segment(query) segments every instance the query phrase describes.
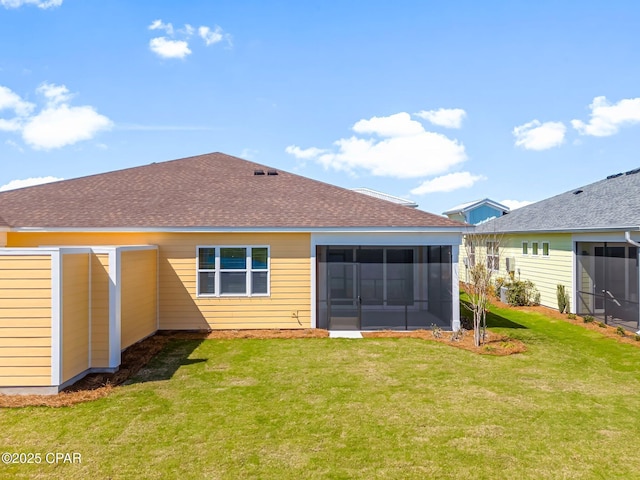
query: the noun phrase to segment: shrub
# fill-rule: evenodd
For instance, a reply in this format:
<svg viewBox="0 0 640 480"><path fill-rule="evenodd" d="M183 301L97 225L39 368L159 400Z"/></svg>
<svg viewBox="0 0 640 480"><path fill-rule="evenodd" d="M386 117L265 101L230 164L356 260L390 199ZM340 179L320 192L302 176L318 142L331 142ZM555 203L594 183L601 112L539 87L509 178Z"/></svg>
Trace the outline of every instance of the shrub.
<svg viewBox="0 0 640 480"><path fill-rule="evenodd" d="M583 317L584 324L585 323L590 323L594 321L595 320L593 316L589 315L587 315Z"/></svg>
<svg viewBox="0 0 640 480"><path fill-rule="evenodd" d="M516 280L508 284L507 298L510 305L517 306L523 306L538 305L540 301L540 294L535 287L535 285L529 280L524 281Z"/></svg>
<svg viewBox="0 0 640 480"><path fill-rule="evenodd" d="M465 316L461 316L460 319L460 324L462 329L469 330L473 330L474 326L473 325L473 319Z"/></svg>
<svg viewBox="0 0 640 480"><path fill-rule="evenodd" d="M557 294L558 308L560 313L569 313L569 308L570 310L569 303L570 303L569 296L565 289L565 285L559 284L557 286Z"/></svg>
<svg viewBox="0 0 640 480"><path fill-rule="evenodd" d="M442 328L434 324L432 324L432 334L434 338L441 338L442 336Z"/></svg>
<svg viewBox="0 0 640 480"><path fill-rule="evenodd" d="M575 320L577 318L576 314L572 313L568 313L567 316L570 319Z"/></svg>
<svg viewBox="0 0 640 480"><path fill-rule="evenodd" d="M458 329L460 330L454 331L453 330L450 340L453 341L460 341L463 339L466 332L467 331L463 328Z"/></svg>
<svg viewBox="0 0 640 480"><path fill-rule="evenodd" d="M616 329L616 334L620 335L620 336L624 337L626 336L626 332L624 328L620 326L619 325Z"/></svg>
<svg viewBox="0 0 640 480"><path fill-rule="evenodd" d="M506 278L502 277L498 277L495 279L494 286L495 290L494 294L497 299L500 299L500 291L501 287L505 286L509 286Z"/></svg>
<svg viewBox="0 0 640 480"><path fill-rule="evenodd" d="M640 336L639 334L635 334L634 336L634 340L636 341L640 341Z"/></svg>
<svg viewBox="0 0 640 480"><path fill-rule="evenodd" d="M602 328L606 328L606 324L604 322L600 321L597 322L598 327Z"/></svg>

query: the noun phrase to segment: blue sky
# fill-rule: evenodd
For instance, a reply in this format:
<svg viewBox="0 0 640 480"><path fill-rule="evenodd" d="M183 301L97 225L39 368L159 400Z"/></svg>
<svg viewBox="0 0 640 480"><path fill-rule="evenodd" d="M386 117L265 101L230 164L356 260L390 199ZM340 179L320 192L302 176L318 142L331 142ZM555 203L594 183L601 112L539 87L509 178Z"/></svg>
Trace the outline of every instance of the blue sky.
<svg viewBox="0 0 640 480"><path fill-rule="evenodd" d="M220 151L349 188L367 187L415 200L421 208L438 214L457 204L484 197L511 202L536 201L640 165L640 1L407 1L250 1L0 0L0 187L24 185L47 179L69 178L216 151Z"/></svg>

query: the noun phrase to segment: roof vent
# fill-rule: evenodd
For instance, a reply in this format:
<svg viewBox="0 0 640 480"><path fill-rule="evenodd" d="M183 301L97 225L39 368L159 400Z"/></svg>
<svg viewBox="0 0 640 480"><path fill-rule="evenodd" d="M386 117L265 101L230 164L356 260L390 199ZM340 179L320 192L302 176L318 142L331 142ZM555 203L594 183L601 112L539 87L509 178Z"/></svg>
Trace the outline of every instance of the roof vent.
<svg viewBox="0 0 640 480"><path fill-rule="evenodd" d="M271 169L267 171L267 175L270 176L274 176L278 175L278 173L275 169Z"/></svg>
<svg viewBox="0 0 640 480"><path fill-rule="evenodd" d="M636 174L640 172L640 168L638 168L626 172L625 175L631 175Z"/></svg>
<svg viewBox="0 0 640 480"><path fill-rule="evenodd" d="M618 173L616 174L610 175L606 177L607 180L612 179L619 177L623 175L622 173ZM629 174L629 172L626 173Z"/></svg>
<svg viewBox="0 0 640 480"><path fill-rule="evenodd" d="M583 193L583 190L580 189L575 191L574 190L573 194L576 195Z"/></svg>
<svg viewBox="0 0 640 480"><path fill-rule="evenodd" d="M254 169L254 176L261 176L265 175L265 173L264 171L260 169L256 169L255 171Z"/></svg>

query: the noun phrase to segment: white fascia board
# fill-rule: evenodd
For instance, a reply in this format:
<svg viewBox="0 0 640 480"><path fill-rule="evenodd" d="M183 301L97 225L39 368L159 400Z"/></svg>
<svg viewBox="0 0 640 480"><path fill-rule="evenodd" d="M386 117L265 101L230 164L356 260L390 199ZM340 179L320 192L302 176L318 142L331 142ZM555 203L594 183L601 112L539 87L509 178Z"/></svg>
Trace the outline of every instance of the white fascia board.
<svg viewBox="0 0 640 480"><path fill-rule="evenodd" d="M51 255L60 251L58 248L50 248L28 247L10 247L8 248L0 248L0 256L23 255L25 256L30 255Z"/></svg>
<svg viewBox="0 0 640 480"><path fill-rule="evenodd" d="M447 232L463 232L465 225L460 226L408 227L317 227L313 228L305 227L208 227L204 226L196 227L128 227L104 228L54 227L16 227L10 231L15 232L60 233L64 232L75 233L146 233L150 232L159 233L317 233L321 232L332 233L399 233L422 232L426 233Z"/></svg>

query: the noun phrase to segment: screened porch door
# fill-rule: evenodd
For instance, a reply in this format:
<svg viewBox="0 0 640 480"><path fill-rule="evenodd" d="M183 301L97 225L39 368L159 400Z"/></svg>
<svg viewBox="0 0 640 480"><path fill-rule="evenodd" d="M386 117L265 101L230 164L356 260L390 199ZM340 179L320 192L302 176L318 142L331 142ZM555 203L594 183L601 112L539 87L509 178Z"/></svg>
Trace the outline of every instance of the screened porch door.
<svg viewBox="0 0 640 480"><path fill-rule="evenodd" d="M327 279L329 330L361 330L361 300L359 288L359 265L354 262L346 262L344 263L331 263L327 265Z"/></svg>

